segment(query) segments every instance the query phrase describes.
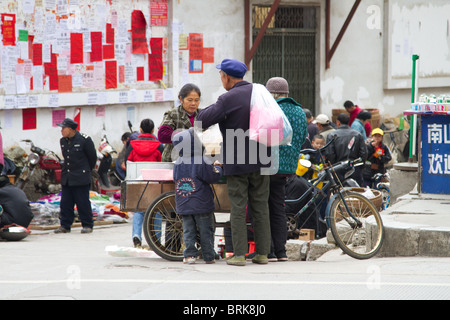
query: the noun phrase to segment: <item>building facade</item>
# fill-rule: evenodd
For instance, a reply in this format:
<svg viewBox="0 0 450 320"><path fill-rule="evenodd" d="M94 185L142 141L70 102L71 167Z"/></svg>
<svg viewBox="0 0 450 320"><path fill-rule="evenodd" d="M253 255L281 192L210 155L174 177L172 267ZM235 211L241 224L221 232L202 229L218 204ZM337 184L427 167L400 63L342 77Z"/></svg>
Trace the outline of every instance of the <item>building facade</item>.
<svg viewBox="0 0 450 320"><path fill-rule="evenodd" d="M150 117L158 127L165 111L178 104L177 94L182 85L189 82L197 84L202 90L201 108L205 108L224 92L215 65L228 57L247 62L249 69L245 80L264 83L272 76L284 76L290 84L292 97L315 114L324 113L331 117L332 109L343 108L344 101L351 100L364 108L377 108L382 115L398 116L411 105L412 54L419 54L419 93L450 94L450 38L449 34L450 6L443 0L424 1L412 0L166 0L53 0L15 0L0 4L2 27L1 59L0 114L4 147L19 145L26 149L23 139L31 139L41 147L59 151L60 129L54 124L61 118L79 116L81 131L91 136L98 146L104 134L119 149L121 135L128 130L128 120L137 131L141 119Z"/></svg>

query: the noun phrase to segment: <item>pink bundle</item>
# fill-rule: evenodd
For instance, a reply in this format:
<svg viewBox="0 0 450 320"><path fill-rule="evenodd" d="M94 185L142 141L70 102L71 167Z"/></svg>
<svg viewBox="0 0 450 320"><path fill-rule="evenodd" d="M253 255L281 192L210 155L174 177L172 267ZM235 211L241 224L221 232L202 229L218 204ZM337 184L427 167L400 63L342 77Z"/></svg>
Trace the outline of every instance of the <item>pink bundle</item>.
<svg viewBox="0 0 450 320"><path fill-rule="evenodd" d="M292 139L292 128L286 116L268 90L262 84L253 84L253 88L250 111L250 116L249 135L250 139L269 146L289 145Z"/></svg>

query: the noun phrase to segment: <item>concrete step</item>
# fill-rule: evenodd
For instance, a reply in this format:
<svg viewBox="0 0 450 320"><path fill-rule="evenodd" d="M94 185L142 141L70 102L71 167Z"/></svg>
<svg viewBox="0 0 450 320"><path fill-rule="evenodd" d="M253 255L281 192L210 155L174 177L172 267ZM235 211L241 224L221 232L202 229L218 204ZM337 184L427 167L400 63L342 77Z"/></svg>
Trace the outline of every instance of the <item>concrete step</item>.
<svg viewBox="0 0 450 320"><path fill-rule="evenodd" d="M450 257L450 196L444 195L408 194L399 198L397 203L381 213L385 230L385 238L382 247L377 257L408 257L417 256L440 257ZM320 256L329 251L337 248L327 237L322 239L310 242L297 240L289 240L287 244L288 256L291 260L317 260Z"/></svg>
<svg viewBox="0 0 450 320"><path fill-rule="evenodd" d="M434 195L419 195L410 194L401 197L395 205L382 212L382 216L385 229L385 240L379 256L391 257L396 256L417 256L450 257L450 196Z"/></svg>

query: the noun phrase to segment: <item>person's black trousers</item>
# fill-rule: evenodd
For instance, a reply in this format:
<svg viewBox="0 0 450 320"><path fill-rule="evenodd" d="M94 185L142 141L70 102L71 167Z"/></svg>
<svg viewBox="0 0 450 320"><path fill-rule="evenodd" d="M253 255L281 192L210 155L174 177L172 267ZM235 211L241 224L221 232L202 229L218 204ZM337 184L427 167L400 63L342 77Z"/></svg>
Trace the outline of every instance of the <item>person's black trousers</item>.
<svg viewBox="0 0 450 320"><path fill-rule="evenodd" d="M70 230L75 218L74 207L76 204L79 217L83 227L86 228L93 228L93 217L91 203L89 199L90 184L85 186L62 186L62 193L60 205L61 212L60 213L60 218L61 226L66 229Z"/></svg>
<svg viewBox="0 0 450 320"><path fill-rule="evenodd" d="M271 237L272 241L271 248L271 253L275 254L278 258L283 257L286 255L285 247L287 239L287 221L285 209L285 201L287 176L283 175L272 175L270 178L269 210L270 223Z"/></svg>

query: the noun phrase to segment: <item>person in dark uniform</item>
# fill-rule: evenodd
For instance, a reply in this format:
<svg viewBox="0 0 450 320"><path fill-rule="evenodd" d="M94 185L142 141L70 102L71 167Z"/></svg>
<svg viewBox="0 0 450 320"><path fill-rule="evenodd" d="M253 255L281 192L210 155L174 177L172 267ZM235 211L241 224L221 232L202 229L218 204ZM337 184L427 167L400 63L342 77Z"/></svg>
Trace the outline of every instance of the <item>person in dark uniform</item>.
<svg viewBox="0 0 450 320"><path fill-rule="evenodd" d="M89 195L91 180L91 172L96 163L97 157L96 150L92 139L88 136L77 131L78 123L68 118L61 123L56 125L62 127L61 132L63 137L60 142L63 158L61 182L62 186L62 193L60 207L60 220L61 226L54 233L69 233L74 220L74 206L76 205L82 225L81 233L91 233L93 229L93 218L91 204L89 199Z"/></svg>

